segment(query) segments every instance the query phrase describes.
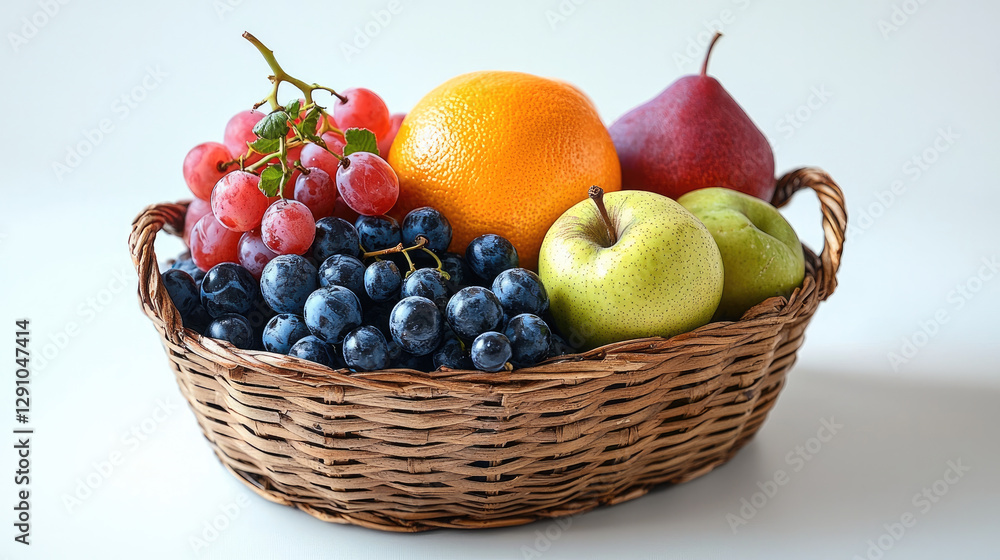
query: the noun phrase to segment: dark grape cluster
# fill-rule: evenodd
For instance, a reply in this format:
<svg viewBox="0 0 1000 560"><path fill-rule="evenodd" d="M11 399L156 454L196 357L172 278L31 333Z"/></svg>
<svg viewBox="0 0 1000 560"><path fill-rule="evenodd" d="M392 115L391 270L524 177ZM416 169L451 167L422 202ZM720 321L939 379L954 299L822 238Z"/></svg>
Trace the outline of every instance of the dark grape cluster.
<svg viewBox="0 0 1000 560"><path fill-rule="evenodd" d="M338 217L318 219L311 248L303 254L273 255L261 269L258 281L253 272L238 264L224 261L203 274L189 258L181 258L163 274L164 286L187 327L242 348L286 354L329 366L357 371L403 368L429 371L440 367L494 372L510 367L528 367L548 358L573 351L545 319L549 302L545 288L536 274L518 266L517 252L507 239L494 235L484 235L471 242L465 256L445 252L451 240L451 225L436 209L425 207L410 212L400 225L386 216L360 216L354 225ZM405 246L406 257L395 248L401 243Z"/></svg>

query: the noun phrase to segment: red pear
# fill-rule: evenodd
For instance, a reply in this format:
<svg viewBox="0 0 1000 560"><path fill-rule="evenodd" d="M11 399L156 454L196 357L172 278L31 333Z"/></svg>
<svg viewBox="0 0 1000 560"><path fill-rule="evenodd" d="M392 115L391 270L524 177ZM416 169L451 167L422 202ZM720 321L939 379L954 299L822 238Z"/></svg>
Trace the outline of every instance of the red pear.
<svg viewBox="0 0 1000 560"><path fill-rule="evenodd" d="M688 192L706 187L725 187L752 195L770 202L775 186L773 153L765 137L744 111L715 78L706 75L709 55L721 34L717 33L710 44L700 74L682 77L653 99L624 115L609 128L621 164L623 188L656 192L675 199Z"/></svg>

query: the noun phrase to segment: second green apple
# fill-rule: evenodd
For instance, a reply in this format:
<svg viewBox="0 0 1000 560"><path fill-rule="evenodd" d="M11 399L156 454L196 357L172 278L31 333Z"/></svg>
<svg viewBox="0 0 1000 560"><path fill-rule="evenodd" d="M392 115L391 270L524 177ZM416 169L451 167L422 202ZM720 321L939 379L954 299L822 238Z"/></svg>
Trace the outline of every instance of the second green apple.
<svg viewBox="0 0 1000 560"><path fill-rule="evenodd" d="M698 218L707 228L718 245L724 265L724 285L722 299L715 316L716 320L738 320L747 310L770 297L779 296L788 297L795 288L801 285L804 277L804 257L801 243L791 226L774 207L760 199L727 188L705 188L687 193L679 198L678 202Z"/></svg>

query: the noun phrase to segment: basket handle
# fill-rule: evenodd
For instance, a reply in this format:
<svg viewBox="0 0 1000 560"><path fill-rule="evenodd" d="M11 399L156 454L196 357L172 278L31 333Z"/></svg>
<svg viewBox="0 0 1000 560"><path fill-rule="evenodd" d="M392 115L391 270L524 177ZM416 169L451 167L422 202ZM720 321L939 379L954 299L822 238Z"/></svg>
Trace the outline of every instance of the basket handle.
<svg viewBox="0 0 1000 560"><path fill-rule="evenodd" d="M819 300L826 300L835 290L837 286L836 274L839 270L847 228L847 214L843 192L829 174L818 168L805 167L791 171L778 179L772 203L776 207L784 206L796 192L804 188L811 188L818 197L821 205L824 236L824 244L821 255L822 274L818 280Z"/></svg>
<svg viewBox="0 0 1000 560"><path fill-rule="evenodd" d="M158 262L154 249L154 243L157 233L164 228L176 234L182 231L188 202L174 204L170 203L153 204L147 207L135 218L129 240L130 253L139 278L138 295L144 311L161 329L172 342L180 344L178 327L181 323L181 317L167 294L160 275Z"/></svg>

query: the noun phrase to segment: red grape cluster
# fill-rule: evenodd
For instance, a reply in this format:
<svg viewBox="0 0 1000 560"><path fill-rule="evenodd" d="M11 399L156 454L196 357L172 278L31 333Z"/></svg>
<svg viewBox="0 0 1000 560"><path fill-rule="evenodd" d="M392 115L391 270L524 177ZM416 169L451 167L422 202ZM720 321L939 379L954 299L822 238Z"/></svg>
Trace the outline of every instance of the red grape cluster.
<svg viewBox="0 0 1000 560"><path fill-rule="evenodd" d="M333 215L353 222L359 215L378 216L390 211L398 196L399 184L395 173L385 159L404 115L392 115L381 97L367 88L352 88L338 92L315 84L309 85L285 74L268 50L251 36L246 37L263 53L274 72L274 89L265 102L270 102L272 110L269 114L255 109L238 112L226 124L222 142L205 142L194 147L183 160L183 177L196 198L188 207L184 236L195 264L205 272L222 262L238 263L258 277L266 264L278 255L304 255L315 240L316 221ZM276 101L277 87L282 81L301 88L304 97L280 106ZM312 100L312 93L320 89L334 95L331 113Z"/></svg>

